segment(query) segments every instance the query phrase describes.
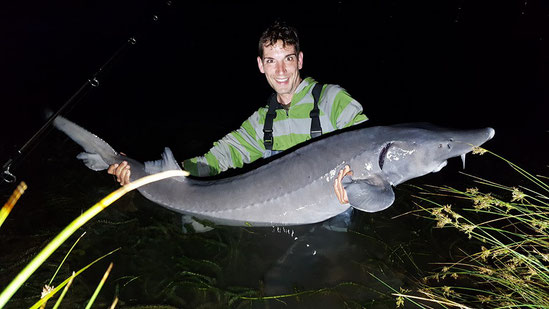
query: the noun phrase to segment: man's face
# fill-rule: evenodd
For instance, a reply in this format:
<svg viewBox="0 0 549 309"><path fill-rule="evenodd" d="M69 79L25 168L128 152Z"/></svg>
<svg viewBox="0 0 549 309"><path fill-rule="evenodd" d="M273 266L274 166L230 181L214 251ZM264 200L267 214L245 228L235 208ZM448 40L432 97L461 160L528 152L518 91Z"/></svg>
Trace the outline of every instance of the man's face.
<svg viewBox="0 0 549 309"><path fill-rule="evenodd" d="M264 73L269 84L277 93L279 98L283 99L283 104L288 104L301 81L299 70L302 68L303 62L303 53L296 54L295 46L291 45L287 45L283 48L283 44L280 39L276 44L268 46L264 46L263 59L259 57L257 58L259 70Z"/></svg>

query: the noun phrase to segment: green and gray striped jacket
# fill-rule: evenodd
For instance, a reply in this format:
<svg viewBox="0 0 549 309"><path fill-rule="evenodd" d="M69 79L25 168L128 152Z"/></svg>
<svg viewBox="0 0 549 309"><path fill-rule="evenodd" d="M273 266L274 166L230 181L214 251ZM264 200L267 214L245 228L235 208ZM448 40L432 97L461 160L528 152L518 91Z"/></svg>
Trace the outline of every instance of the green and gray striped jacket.
<svg viewBox="0 0 549 309"><path fill-rule="evenodd" d="M263 128L268 106L261 108L253 114L242 124L240 128L228 134L218 141L214 145L205 155L189 159L184 161L184 168L195 176L205 176L218 174L230 168L242 167L245 163L249 163L263 157L266 151L263 141ZM310 77L303 80L297 88L288 109L276 109L277 115L273 122L273 150L282 151L310 139L311 120L309 114L313 107L313 99L312 90L316 81ZM362 112L362 106L347 93L344 89L337 85L327 84L323 86L319 102L320 120L323 134L364 122L368 119Z"/></svg>

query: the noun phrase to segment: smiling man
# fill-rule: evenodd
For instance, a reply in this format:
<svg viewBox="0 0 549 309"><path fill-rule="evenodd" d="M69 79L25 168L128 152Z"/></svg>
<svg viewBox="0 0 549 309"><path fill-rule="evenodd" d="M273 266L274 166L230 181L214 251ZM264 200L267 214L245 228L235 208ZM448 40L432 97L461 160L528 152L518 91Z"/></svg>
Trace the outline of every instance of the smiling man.
<svg viewBox="0 0 549 309"><path fill-rule="evenodd" d="M303 66L303 53L300 49L299 39L295 29L280 22L276 22L262 34L259 43L259 54L257 58L258 68L275 92L270 98L267 106L262 107L248 118L240 128L230 133L214 144L210 151L204 155L184 161L184 168L194 175L214 175L231 168L239 167L263 157L268 157L312 138L311 129L311 112L315 106L314 102L313 89L317 82L312 78L301 79L300 71ZM362 112L362 106L356 101L342 88L336 85L322 85L318 105L318 117L322 133L326 133L366 121L367 117ZM270 111L273 115L272 119L268 116Z"/></svg>
<svg viewBox="0 0 549 309"><path fill-rule="evenodd" d="M258 68L274 91L266 105L254 113L236 130L231 132L215 143L205 155L183 161L184 169L196 176L209 176L218 174L230 168L237 168L261 158L265 158L283 151L324 133L330 132L364 122L368 119L362 112L362 106L341 87L333 84L320 85L311 77L301 79L300 71L303 66L303 53L300 49L299 39L295 29L280 22L275 22L262 35L259 41L259 54L257 58ZM129 182L130 171L126 163L109 167L109 173L116 175L119 182L123 185ZM341 184L341 178L351 172L347 169L341 172L335 184L335 192L341 202L346 202L344 191Z"/></svg>

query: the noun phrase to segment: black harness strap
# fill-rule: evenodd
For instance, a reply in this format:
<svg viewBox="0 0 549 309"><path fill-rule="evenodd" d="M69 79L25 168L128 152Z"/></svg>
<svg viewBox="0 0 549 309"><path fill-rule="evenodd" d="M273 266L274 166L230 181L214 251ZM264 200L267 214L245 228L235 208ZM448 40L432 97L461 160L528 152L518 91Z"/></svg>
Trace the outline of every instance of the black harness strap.
<svg viewBox="0 0 549 309"><path fill-rule="evenodd" d="M276 93L273 93L269 99L269 104L268 111L265 118L264 129L263 127L264 137L264 144L266 150L272 150L273 142L272 127L274 118L276 118L276 109L279 108L279 104L276 98Z"/></svg>
<svg viewBox="0 0 549 309"><path fill-rule="evenodd" d="M273 144L273 132L272 128L273 126L273 122L276 117L276 109L281 108L280 105L276 99L276 93L270 96L268 104L269 105L265 120L263 131L264 133L264 144L266 150L272 150ZM313 108L310 113L311 123L311 128L310 132L311 138L319 137L322 133L322 130L319 117L320 113L318 106L323 84L316 83L312 91L312 94L314 99L314 103Z"/></svg>
<svg viewBox="0 0 549 309"><path fill-rule="evenodd" d="M318 106L318 101L319 103L320 96L322 89L322 85L318 83L314 85L314 87L312 92L314 100L314 106L310 113L311 123L311 127L310 132L311 138L315 138L321 135L322 134L322 130L319 117L320 113Z"/></svg>

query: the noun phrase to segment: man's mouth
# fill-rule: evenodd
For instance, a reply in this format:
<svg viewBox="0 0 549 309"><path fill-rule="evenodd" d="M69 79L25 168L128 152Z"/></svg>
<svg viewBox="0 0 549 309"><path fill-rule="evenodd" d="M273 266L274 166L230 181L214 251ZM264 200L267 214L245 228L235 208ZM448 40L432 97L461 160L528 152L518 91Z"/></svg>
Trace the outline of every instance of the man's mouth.
<svg viewBox="0 0 549 309"><path fill-rule="evenodd" d="M279 83L285 83L290 79L288 78L275 78L275 81Z"/></svg>

